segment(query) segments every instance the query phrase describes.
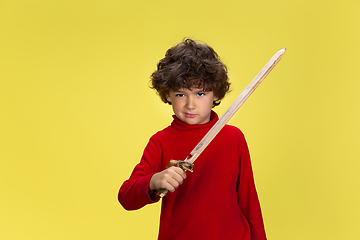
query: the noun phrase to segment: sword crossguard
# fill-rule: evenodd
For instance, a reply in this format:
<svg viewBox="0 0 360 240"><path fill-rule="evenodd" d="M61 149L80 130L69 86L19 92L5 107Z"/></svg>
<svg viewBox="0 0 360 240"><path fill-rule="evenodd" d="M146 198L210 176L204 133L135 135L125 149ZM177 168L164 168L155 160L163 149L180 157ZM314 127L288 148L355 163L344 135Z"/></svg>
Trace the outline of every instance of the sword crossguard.
<svg viewBox="0 0 360 240"><path fill-rule="evenodd" d="M166 168L169 168L173 166L178 167L185 171L188 171L193 172L193 170L194 164L186 161L178 160L170 160L168 164L167 163ZM161 189L157 192L157 196L160 196L158 197L163 198L168 192L168 190L166 189Z"/></svg>
<svg viewBox="0 0 360 240"><path fill-rule="evenodd" d="M173 166L178 167L185 171L188 171L193 172L193 170L194 164L186 161L178 160L170 160L170 161L166 166L166 168L172 167Z"/></svg>

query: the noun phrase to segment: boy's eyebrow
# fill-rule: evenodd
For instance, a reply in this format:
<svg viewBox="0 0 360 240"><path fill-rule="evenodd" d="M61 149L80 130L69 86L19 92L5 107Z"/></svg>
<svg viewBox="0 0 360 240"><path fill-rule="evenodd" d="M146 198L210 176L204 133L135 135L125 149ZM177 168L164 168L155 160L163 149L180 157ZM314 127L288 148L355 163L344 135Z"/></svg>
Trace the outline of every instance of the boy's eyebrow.
<svg viewBox="0 0 360 240"><path fill-rule="evenodd" d="M195 92L210 92L204 89L199 89Z"/></svg>
<svg viewBox="0 0 360 240"><path fill-rule="evenodd" d="M205 92L209 92L212 90L206 90L202 88L201 88L196 89L195 87L195 91L196 93ZM173 92L180 93L184 92L186 89L179 89L175 90L172 90Z"/></svg>

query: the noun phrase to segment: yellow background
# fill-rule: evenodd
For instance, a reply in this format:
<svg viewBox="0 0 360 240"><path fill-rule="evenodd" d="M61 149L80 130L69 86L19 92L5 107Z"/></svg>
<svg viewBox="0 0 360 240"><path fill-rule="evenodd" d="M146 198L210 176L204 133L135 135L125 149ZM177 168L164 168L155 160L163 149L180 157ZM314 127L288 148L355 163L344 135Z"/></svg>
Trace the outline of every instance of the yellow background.
<svg viewBox="0 0 360 240"><path fill-rule="evenodd" d="M287 46L287 51L278 65L230 122L243 130L249 143L256 183L262 207L268 239L284 240L323 239L360 240L359 146L360 126L359 22L360 0L249 1L187 0L180 1L166 0L121 1L111 0L0 0L0 240L112 239L156 239L160 204L154 204L133 212L126 212L117 201L117 190L139 160L150 136L170 123L172 112L148 86L149 77L166 50L187 37L201 40L212 46L228 67L233 90L215 110L221 115L276 51Z"/></svg>

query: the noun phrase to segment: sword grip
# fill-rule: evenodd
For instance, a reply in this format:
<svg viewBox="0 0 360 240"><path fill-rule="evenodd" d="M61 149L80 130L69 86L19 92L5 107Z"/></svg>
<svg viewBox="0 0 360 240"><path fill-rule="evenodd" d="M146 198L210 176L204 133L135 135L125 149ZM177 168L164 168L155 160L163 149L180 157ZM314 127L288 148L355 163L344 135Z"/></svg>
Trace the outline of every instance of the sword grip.
<svg viewBox="0 0 360 240"><path fill-rule="evenodd" d="M173 166L178 167L185 171L188 171L193 172L193 170L194 164L186 161L176 160L170 160L170 161L166 166L166 168L169 168ZM168 190L166 189L161 189L157 192L157 196L161 198L165 197L165 196L168 192Z"/></svg>
<svg viewBox="0 0 360 240"><path fill-rule="evenodd" d="M166 189L161 189L157 192L157 196L161 198L165 197L168 192L168 190Z"/></svg>

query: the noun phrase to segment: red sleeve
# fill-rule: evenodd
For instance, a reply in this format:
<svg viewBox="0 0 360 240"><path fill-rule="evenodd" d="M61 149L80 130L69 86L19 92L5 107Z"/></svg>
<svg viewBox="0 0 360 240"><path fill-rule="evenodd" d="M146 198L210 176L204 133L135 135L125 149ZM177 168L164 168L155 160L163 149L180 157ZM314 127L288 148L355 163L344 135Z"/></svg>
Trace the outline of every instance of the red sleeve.
<svg viewBox="0 0 360 240"><path fill-rule="evenodd" d="M252 169L248 147L244 137L240 148L241 153L240 154L241 158L240 167L240 175L239 179L238 192L239 206L247 220L249 224L251 233L251 240L266 240L266 235L264 227L262 215L259 201L255 186Z"/></svg>
<svg viewBox="0 0 360 240"><path fill-rule="evenodd" d="M159 201L159 198L155 194L149 195L149 183L152 175L158 171L160 165L161 159L161 149L160 144L156 141L151 138L144 151L143 155L139 164L136 165L129 179L124 182L121 187L118 194L118 199L122 206L127 210L135 210L139 209L148 204L153 203Z"/></svg>

